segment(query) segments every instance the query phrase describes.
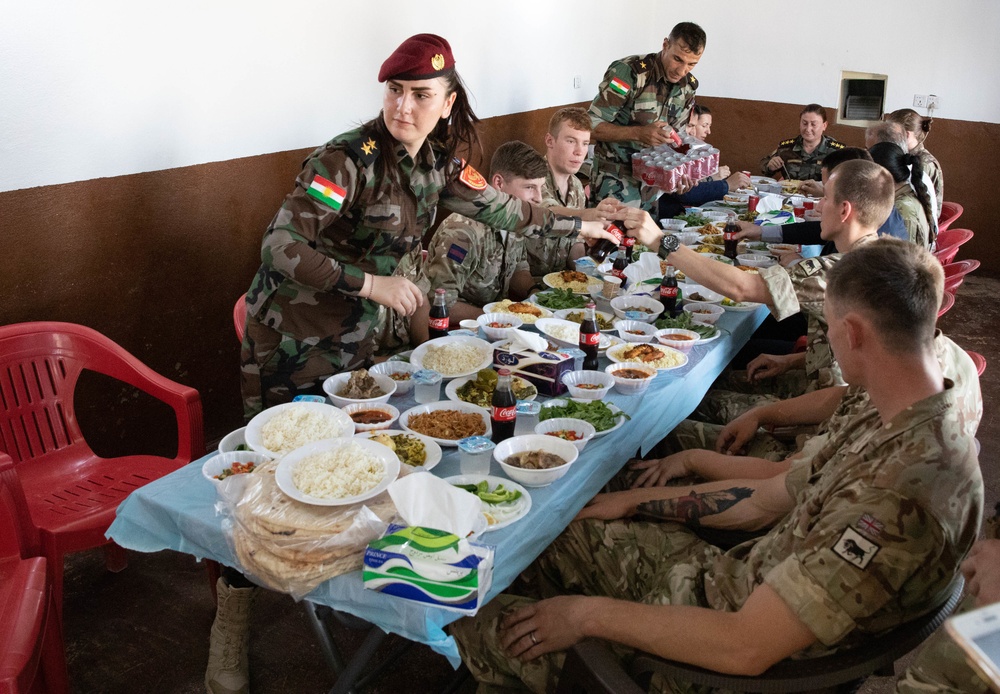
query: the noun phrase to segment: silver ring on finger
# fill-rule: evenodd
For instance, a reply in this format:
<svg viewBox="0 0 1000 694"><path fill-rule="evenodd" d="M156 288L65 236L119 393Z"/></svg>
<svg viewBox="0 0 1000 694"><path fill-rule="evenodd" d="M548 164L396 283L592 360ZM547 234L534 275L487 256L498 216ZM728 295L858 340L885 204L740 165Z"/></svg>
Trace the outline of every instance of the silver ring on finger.
<svg viewBox="0 0 1000 694"><path fill-rule="evenodd" d="M534 630L530 632L529 631L529 635L530 639L534 645L538 645L539 643L535 636L535 632Z"/></svg>

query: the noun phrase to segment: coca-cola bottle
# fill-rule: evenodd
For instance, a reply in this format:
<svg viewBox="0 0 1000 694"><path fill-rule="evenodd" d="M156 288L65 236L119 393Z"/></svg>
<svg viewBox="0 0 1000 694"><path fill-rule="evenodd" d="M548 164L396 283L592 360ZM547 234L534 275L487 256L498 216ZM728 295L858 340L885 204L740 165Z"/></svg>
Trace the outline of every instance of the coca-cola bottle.
<svg viewBox="0 0 1000 694"><path fill-rule="evenodd" d="M614 224L610 224L606 230L617 238L615 242L605 239L601 239L592 246L589 251L589 255L598 263L603 262L618 246L626 236L624 232Z"/></svg>
<svg viewBox="0 0 1000 694"><path fill-rule="evenodd" d="M492 436L492 441L498 444L514 435L516 424L516 412L517 402L512 389L511 378L511 370L501 368L498 372L498 382L492 398L492 412L491 416Z"/></svg>
<svg viewBox="0 0 1000 694"><path fill-rule="evenodd" d="M434 300L429 314L429 318L428 322L430 339L433 339L447 336L449 328L449 320L445 289L439 288L435 290Z"/></svg>
<svg viewBox="0 0 1000 694"><path fill-rule="evenodd" d="M625 290L628 281L625 270L629 264L629 250L624 243L618 246L618 252L615 260L612 266L611 274L621 279L621 290Z"/></svg>
<svg viewBox="0 0 1000 694"><path fill-rule="evenodd" d="M664 317L672 317L676 310L678 291L678 283L676 277L676 271L673 265L667 265L665 273L660 285L659 292L660 299L664 312Z"/></svg>
<svg viewBox="0 0 1000 694"><path fill-rule="evenodd" d="M580 329L579 347L585 354L583 365L583 370L598 370L598 347L600 339L600 332L597 324L595 312L596 307L594 303L588 303L585 309L584 316Z"/></svg>
<svg viewBox="0 0 1000 694"><path fill-rule="evenodd" d="M740 230L736 218L735 214L730 214L723 231L724 247L724 256L731 259L736 263L738 252L738 234Z"/></svg>

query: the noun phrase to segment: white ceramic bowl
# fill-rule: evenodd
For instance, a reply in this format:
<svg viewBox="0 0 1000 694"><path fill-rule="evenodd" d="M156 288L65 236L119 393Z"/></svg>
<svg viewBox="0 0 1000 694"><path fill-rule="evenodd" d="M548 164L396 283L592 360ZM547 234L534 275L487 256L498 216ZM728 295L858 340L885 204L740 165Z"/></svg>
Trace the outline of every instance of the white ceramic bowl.
<svg viewBox="0 0 1000 694"><path fill-rule="evenodd" d="M759 268L766 268L774 265L778 262L773 256L761 254L749 253L737 255L737 259L741 265Z"/></svg>
<svg viewBox="0 0 1000 694"><path fill-rule="evenodd" d="M336 374L323 381L323 389L334 406L342 407L354 403L371 404L386 403L397 389L397 382L386 375L378 374L373 374L369 371L383 393L381 396L365 399L358 399L342 397L338 393L345 388L352 372Z"/></svg>
<svg viewBox="0 0 1000 694"><path fill-rule="evenodd" d="M686 302L683 307L683 310L691 315L693 321L713 326L726 311L720 305L701 302Z"/></svg>
<svg viewBox="0 0 1000 694"><path fill-rule="evenodd" d="M230 468L235 463L252 463L257 466L271 460L267 455L251 451L234 451L232 452L220 453L206 460L202 467L202 475L212 483L218 484L223 480L215 479L215 476L221 474L223 470Z"/></svg>
<svg viewBox="0 0 1000 694"><path fill-rule="evenodd" d="M563 375L562 381L567 387L571 396L575 398L591 400L602 399L614 384L613 379L601 371L581 370L569 372ZM580 384L589 384L601 386L598 388L582 388Z"/></svg>
<svg viewBox="0 0 1000 694"><path fill-rule="evenodd" d="M623 319L616 322L616 327L619 335L624 341L632 343L647 343L651 341L657 329L652 324L642 321ZM642 334L633 334L638 331Z"/></svg>
<svg viewBox="0 0 1000 694"><path fill-rule="evenodd" d="M569 430L574 431L579 438L571 442L581 453L586 445L596 434L596 430L594 426L584 420L573 418L554 418L538 423L534 429L534 433L542 435L550 435L550 432Z"/></svg>
<svg viewBox="0 0 1000 694"><path fill-rule="evenodd" d="M707 210L702 213L704 217L713 223L725 223L729 217L729 212L719 212Z"/></svg>
<svg viewBox="0 0 1000 694"><path fill-rule="evenodd" d="M245 436L246 427L242 427L231 432L222 438L218 445L218 453L235 452L240 445L247 446Z"/></svg>
<svg viewBox="0 0 1000 694"><path fill-rule="evenodd" d="M371 424L364 424L355 422L355 428L356 432L360 432L391 428L399 416L400 412L396 407L385 403L370 404L362 403L352 403L342 407L343 411L350 416L357 412L369 410L376 410L384 412L390 416L390 418L382 422Z"/></svg>
<svg viewBox="0 0 1000 694"><path fill-rule="evenodd" d="M523 321L514 314L506 313L485 313L477 318L478 327L482 329L488 339L495 341L504 339L508 337L511 330L519 328L523 325ZM490 327L489 323L509 324L504 328Z"/></svg>
<svg viewBox="0 0 1000 694"><path fill-rule="evenodd" d="M410 378L402 379L392 379L396 385L396 389L392 396L399 396L408 394L413 390L414 384L412 377L420 369L411 363L395 360L377 363L368 369L370 374L392 377L392 374L408 374Z"/></svg>
<svg viewBox="0 0 1000 694"><path fill-rule="evenodd" d="M683 286L683 298L688 301L716 304L720 304L723 299L723 295L698 284L689 283ZM695 298L696 293L700 298Z"/></svg>
<svg viewBox="0 0 1000 694"><path fill-rule="evenodd" d="M540 487L548 485L564 476L580 454L576 446L571 442L548 435L531 434L509 438L497 445L494 451L494 458L501 466L507 476L526 487ZM506 459L516 453L541 450L554 454L567 461L563 465L543 470L526 469L506 464Z"/></svg>
<svg viewBox="0 0 1000 694"><path fill-rule="evenodd" d="M665 218L660 220L661 228L668 232L682 232L688 224L685 220Z"/></svg>
<svg viewBox="0 0 1000 694"><path fill-rule="evenodd" d="M650 385L655 378L658 372L655 368L648 366L640 362L625 362L612 364L605 368L606 373L613 378L615 390L624 395L632 395L644 392ZM617 372L627 368L640 370L649 375L645 378L639 379L625 378L617 375Z"/></svg>
<svg viewBox="0 0 1000 694"><path fill-rule="evenodd" d="M673 348L681 352L686 354L690 352L695 344L701 339L701 335L694 331L683 329L676 329L669 328L657 331L655 335L656 341L663 345ZM690 339L670 339L670 336L678 336L679 334Z"/></svg>
<svg viewBox="0 0 1000 694"><path fill-rule="evenodd" d="M641 320L642 322L653 323L659 316L662 312L663 308L662 304L658 301L648 297L642 296L627 295L617 297L611 300L610 304L617 318L626 319ZM626 315L626 309L640 307L649 309L651 313L634 312L641 316L637 318L630 315Z"/></svg>
<svg viewBox="0 0 1000 694"><path fill-rule="evenodd" d="M686 230L676 234L683 245L700 245L702 236L698 231Z"/></svg>

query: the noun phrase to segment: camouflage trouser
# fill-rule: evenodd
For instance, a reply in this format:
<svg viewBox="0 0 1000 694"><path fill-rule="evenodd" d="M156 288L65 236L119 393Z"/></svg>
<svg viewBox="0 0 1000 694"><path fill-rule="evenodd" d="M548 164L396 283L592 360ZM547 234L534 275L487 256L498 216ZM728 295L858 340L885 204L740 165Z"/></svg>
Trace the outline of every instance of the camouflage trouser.
<svg viewBox="0 0 1000 694"><path fill-rule="evenodd" d="M462 619L451 627L464 661L481 684L480 692L514 688L542 692L553 692L565 658L563 652L548 654L526 664L507 657L500 648L500 622L515 609L542 598L568 594L606 597L648 604L705 606L703 574L719 550L706 544L679 524L589 520L572 523L522 576L533 594L525 597L503 594L482 608L476 617ZM704 691L679 683L654 680L651 691L678 692ZM611 643L617 656L625 661L632 656L631 649Z"/></svg>
<svg viewBox="0 0 1000 694"><path fill-rule="evenodd" d="M802 395L815 388L815 383L808 379L804 370L797 369L786 372L777 377L763 380L757 383L750 383L747 379L745 370L731 370L719 377L692 415L692 419L717 424L727 424L740 415L755 407Z"/></svg>
<svg viewBox="0 0 1000 694"><path fill-rule="evenodd" d="M657 188L643 185L636 179L630 176L620 176L607 172L599 171L591 186L591 204L595 205L608 197L614 198L631 207L640 207L651 213L655 212L656 203L662 192Z"/></svg>
<svg viewBox="0 0 1000 694"><path fill-rule="evenodd" d="M410 318L397 312L387 306L380 306L372 329L372 338L375 343L375 355L382 357L389 356L412 347L410 335ZM393 275L407 278L418 286L422 294L426 296L431 285L423 272L423 263L421 247L417 246L414 250L402 257Z"/></svg>
<svg viewBox="0 0 1000 694"><path fill-rule="evenodd" d="M315 346L305 344L262 324L252 316L248 316L241 352L241 390L244 403L244 414L247 421L268 407L291 401L295 396L308 394L325 395L321 385L325 379L353 365L343 363L344 354L339 347L322 342Z"/></svg>

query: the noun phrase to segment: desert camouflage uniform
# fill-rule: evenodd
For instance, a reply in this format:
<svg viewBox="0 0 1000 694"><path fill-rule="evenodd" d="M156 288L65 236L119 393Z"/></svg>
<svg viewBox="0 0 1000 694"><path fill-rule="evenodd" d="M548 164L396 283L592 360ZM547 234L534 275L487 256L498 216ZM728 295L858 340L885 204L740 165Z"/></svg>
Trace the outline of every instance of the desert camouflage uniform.
<svg viewBox="0 0 1000 694"><path fill-rule="evenodd" d="M902 218L908 234L908 240L926 249L930 248L932 240L931 235L931 226L923 207L908 183L904 183L898 186L895 193L894 204Z"/></svg>
<svg viewBox="0 0 1000 694"><path fill-rule="evenodd" d="M247 294L248 322L241 357L245 416L251 417L263 408L292 399L296 394L320 392L322 380L332 374L370 364L387 317L376 302L360 298L365 272L385 276L396 274L401 259L419 248L423 232L433 224L438 205L492 225L528 235L576 235L577 219L559 217L494 190L478 173L425 144L413 159L400 144L393 152L379 152L373 134L358 128L335 138L312 153L263 238L260 267ZM338 210L306 193L317 175L346 191ZM401 176L401 189L393 190L387 181L376 186L375 165L378 156L391 157Z"/></svg>
<svg viewBox="0 0 1000 694"><path fill-rule="evenodd" d="M488 303L504 299L508 296L510 281L516 271L528 272L528 264L523 242L519 237L454 213L446 219L435 232L430 242L425 272L429 283L428 296L432 295L437 288L446 289L446 300L449 306L458 300L471 305L481 307Z"/></svg>
<svg viewBox="0 0 1000 694"><path fill-rule="evenodd" d="M781 178L786 170L790 180L821 180L821 164L823 159L833 151L844 149L845 145L831 137L823 136L818 146L810 153L804 153L801 136L781 141L776 149L760 161L761 170L765 176ZM785 163L785 170L770 171L767 167L768 160L779 155Z"/></svg>
<svg viewBox="0 0 1000 694"><path fill-rule="evenodd" d="M649 604L696 605L724 611L739 610L755 588L766 582L818 639L816 644L799 654L808 658L845 646L855 646L940 604L961 561L976 538L982 511L983 487L972 438L966 434L950 381L945 391L908 407L884 427L880 420L850 421L831 433L828 444L790 468L785 485L796 504L782 522L765 535L724 552L699 540L679 524L632 521L587 521L572 523L531 567L540 598L553 593L603 596ZM492 601L473 619L461 620L452 628L464 660L479 681L499 686L526 685L535 692L552 691L564 654L548 654L526 665L506 659L499 647L498 621L514 597ZM691 691L668 681L662 684L673 691ZM617 647L618 654L627 659L629 649Z"/></svg>
<svg viewBox="0 0 1000 694"><path fill-rule="evenodd" d="M571 248L576 241L565 237L537 237L524 240L531 273L536 283L540 282L543 276L552 272L558 272L568 268L567 262ZM555 206L573 209L582 209L586 207L586 201L583 185L575 175L569 176L567 194L564 200L555 182L550 167L542 191L542 206L547 208Z"/></svg>
<svg viewBox="0 0 1000 694"><path fill-rule="evenodd" d="M805 259L791 268L786 269L779 265L760 269L760 275L766 285L771 298L771 313L780 321L801 311L807 315L807 337L805 370L793 369L775 378L756 383L747 382L746 371L731 371L719 379L693 414L693 418L712 423L726 424L753 407L797 396L817 389L844 384L828 340L826 320L823 314L827 272L843 255L836 253L828 255ZM859 238L853 248L876 239L878 235L872 234Z"/></svg>
<svg viewBox="0 0 1000 694"><path fill-rule="evenodd" d="M920 158L923 170L932 181L936 198L936 206L935 213L939 218L942 210L943 196L943 171L938 160L921 144L910 153Z"/></svg>
<svg viewBox="0 0 1000 694"><path fill-rule="evenodd" d="M690 73L678 83L669 82L662 64L660 53L653 53L643 56L630 56L614 62L609 66L599 87L599 91L589 108L593 128L604 122L618 126L646 125L656 121L664 121L679 132L686 126L694 103L698 80ZM641 185L640 181L632 176L631 156L646 146L642 142L628 142L596 142L591 173L591 198L594 204L608 197L613 197L632 207L640 207L653 213L660 189ZM628 89L624 95L612 88L612 81L616 79Z"/></svg>

